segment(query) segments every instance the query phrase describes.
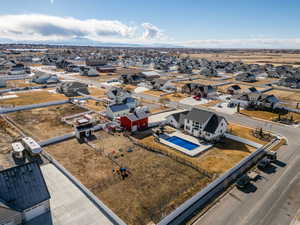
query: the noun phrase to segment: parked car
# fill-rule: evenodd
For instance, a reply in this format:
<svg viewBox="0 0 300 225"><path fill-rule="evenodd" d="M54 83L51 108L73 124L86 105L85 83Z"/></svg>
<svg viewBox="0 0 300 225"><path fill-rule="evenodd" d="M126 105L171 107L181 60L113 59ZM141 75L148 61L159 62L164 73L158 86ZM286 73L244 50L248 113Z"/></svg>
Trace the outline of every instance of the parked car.
<svg viewBox="0 0 300 225"><path fill-rule="evenodd" d="M235 183L236 187L240 189L242 189L246 187L246 186L250 184L250 177L246 174L242 175L240 178L239 177Z"/></svg>
<svg viewBox="0 0 300 225"><path fill-rule="evenodd" d="M266 168L270 165L271 161L268 157L264 157L263 159L259 161L257 167L261 169L265 169Z"/></svg>

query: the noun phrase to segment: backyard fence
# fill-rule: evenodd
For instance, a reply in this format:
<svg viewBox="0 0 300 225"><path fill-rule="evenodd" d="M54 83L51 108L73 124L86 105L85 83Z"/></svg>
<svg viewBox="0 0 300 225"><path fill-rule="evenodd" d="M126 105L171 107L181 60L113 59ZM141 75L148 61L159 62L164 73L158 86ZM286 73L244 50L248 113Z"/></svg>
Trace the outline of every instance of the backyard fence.
<svg viewBox="0 0 300 225"><path fill-rule="evenodd" d="M205 188L199 192L191 198L185 202L164 218L156 225L179 225L183 224L194 215L194 213L200 209L205 207L211 200L215 198L222 193L225 189L231 185L233 181L250 168L259 160L265 155L267 150L276 145L279 141L279 139L274 139L266 145L258 149L254 152L245 158L239 163L234 167L215 180Z"/></svg>

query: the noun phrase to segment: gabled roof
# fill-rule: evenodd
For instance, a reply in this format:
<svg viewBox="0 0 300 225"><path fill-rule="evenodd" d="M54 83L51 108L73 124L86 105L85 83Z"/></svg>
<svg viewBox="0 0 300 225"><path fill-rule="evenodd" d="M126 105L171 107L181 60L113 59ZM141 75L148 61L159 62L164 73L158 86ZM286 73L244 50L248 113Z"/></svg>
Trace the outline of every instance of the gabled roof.
<svg viewBox="0 0 300 225"><path fill-rule="evenodd" d="M10 208L18 211L22 211L38 204L51 198L42 174L42 173L38 164L34 162L32 162L20 166L14 167L1 171L0 172L0 198L6 206Z"/></svg>
<svg viewBox="0 0 300 225"><path fill-rule="evenodd" d="M128 115L127 114L127 118L132 121L135 121L143 119L148 117L148 114L144 112L134 112L136 113L132 113Z"/></svg>
<svg viewBox="0 0 300 225"><path fill-rule="evenodd" d="M215 133L215 132L218 127L220 123L224 118L224 117L219 116L215 114L210 118L210 119L206 125L204 129L204 131L211 133Z"/></svg>
<svg viewBox="0 0 300 225"><path fill-rule="evenodd" d="M233 85L228 88L232 88L234 90L240 90L241 89L239 85Z"/></svg>
<svg viewBox="0 0 300 225"><path fill-rule="evenodd" d="M179 123L183 123L183 120L185 116L190 112L188 111L182 111L184 112L180 112L172 114L169 116L173 116L174 119Z"/></svg>
<svg viewBox="0 0 300 225"><path fill-rule="evenodd" d="M117 112L127 110L129 110L129 107L125 104L116 104L108 106L112 112Z"/></svg>
<svg viewBox="0 0 300 225"><path fill-rule="evenodd" d="M206 122L214 113L200 109L196 108L192 108L186 116L186 119L192 120L198 122L202 124Z"/></svg>

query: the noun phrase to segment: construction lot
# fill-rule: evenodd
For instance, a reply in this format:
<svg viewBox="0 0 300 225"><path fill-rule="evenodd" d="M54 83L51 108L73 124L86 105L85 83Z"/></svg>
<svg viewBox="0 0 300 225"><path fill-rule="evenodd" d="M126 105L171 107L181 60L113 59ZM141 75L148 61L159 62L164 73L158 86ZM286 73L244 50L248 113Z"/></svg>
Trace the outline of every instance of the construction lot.
<svg viewBox="0 0 300 225"><path fill-rule="evenodd" d="M11 92L4 94L2 100L0 97L0 102L1 106L5 106L5 105L14 107L15 106L28 105L42 103L46 102L63 100L67 100L68 98L61 94L56 93L55 90L51 89L45 89L43 90L36 90L17 92Z"/></svg>
<svg viewBox="0 0 300 225"><path fill-rule="evenodd" d="M73 115L79 113L85 112L86 110L74 105L70 104L63 104L65 105L53 106L29 110L20 111L8 114L8 117L20 128L28 135L32 137L37 140L43 140L68 133L73 131L72 126L68 125L62 121L61 122L62 117Z"/></svg>
<svg viewBox="0 0 300 225"><path fill-rule="evenodd" d="M86 186L90 190L110 208L128 224L147 224L152 221L156 223L166 214L174 209L210 182L210 179L195 169L162 155L148 151L135 145L127 138L121 135L112 135L102 131L97 133L97 140L91 141L92 147L85 144L80 144L75 140L71 140L58 144L44 148L49 153ZM128 177L123 179L113 171L120 167L125 167L128 171Z"/></svg>

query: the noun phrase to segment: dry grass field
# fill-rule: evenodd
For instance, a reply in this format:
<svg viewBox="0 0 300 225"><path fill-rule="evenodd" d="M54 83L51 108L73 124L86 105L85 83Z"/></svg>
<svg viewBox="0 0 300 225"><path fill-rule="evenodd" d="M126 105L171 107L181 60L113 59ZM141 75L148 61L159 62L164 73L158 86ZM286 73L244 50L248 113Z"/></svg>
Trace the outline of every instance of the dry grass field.
<svg viewBox="0 0 300 225"><path fill-rule="evenodd" d="M198 80L186 81L180 82L184 84L187 83L197 83L205 85L216 85L224 82L226 81L217 81L206 79L196 79Z"/></svg>
<svg viewBox="0 0 300 225"><path fill-rule="evenodd" d="M270 63L278 65L286 64L298 66L300 61L300 54L275 53L257 52L238 51L234 52L212 53L192 54L188 55L192 58L205 58L210 60L231 61L242 61L246 63L254 63L261 64ZM186 57L186 54L181 55Z"/></svg>
<svg viewBox="0 0 300 225"><path fill-rule="evenodd" d="M61 94L50 92L48 88L47 90L36 90L32 91L16 92L10 92L3 95L15 95L19 96L15 98L4 99L0 99L0 104L2 105L6 105L17 106L35 104L53 101L65 100L69 99L68 98Z"/></svg>
<svg viewBox="0 0 300 225"><path fill-rule="evenodd" d="M246 110L241 110L241 114L246 115L250 117L252 117L266 120L271 121L278 118L278 114L272 112L264 111ZM299 114L292 112L287 113L289 114L283 115L281 116L282 120L284 118L289 119L292 117L294 121L294 122L299 123L300 121L300 114Z"/></svg>
<svg viewBox="0 0 300 225"><path fill-rule="evenodd" d="M110 136L109 134L99 133L100 140L94 140L92 144L105 145L105 151L115 151L113 158L118 164L126 167L129 172L129 176L123 180L112 171L119 167L101 152L101 148L96 150L85 144L78 144L76 140L71 140L52 146L47 147L44 149L56 159L69 171L76 177L89 189L128 224L135 225L145 225L152 221L158 222L162 216L171 211L184 201L188 199L208 183L209 179L205 177L196 170L168 158L133 145L128 139L122 136ZM132 148L132 152L127 152L128 147ZM111 146L112 140L114 144Z"/></svg>
<svg viewBox="0 0 300 225"><path fill-rule="evenodd" d="M263 145L267 143L266 141L261 140L257 138L252 135L252 131L253 129L236 124L230 123L228 126L228 130L234 135L239 136L239 137L247 139Z"/></svg>
<svg viewBox="0 0 300 225"><path fill-rule="evenodd" d="M235 81L237 84L252 85L250 84L257 85L264 85L272 83L278 81L278 79L272 78L267 78L265 79L260 79L255 82L251 83L247 82Z"/></svg>
<svg viewBox="0 0 300 225"><path fill-rule="evenodd" d="M106 97L106 93L107 91L106 89L102 89L93 87L90 87L89 90L91 96L102 98L102 97Z"/></svg>
<svg viewBox="0 0 300 225"><path fill-rule="evenodd" d="M281 90L272 90L265 93L268 94L272 94L276 96L278 98L284 101L299 102L300 102L300 92L285 91Z"/></svg>
<svg viewBox="0 0 300 225"><path fill-rule="evenodd" d="M149 91L145 91L144 94L152 95L158 97L159 97L164 94L165 94L165 92L156 90L147 90Z"/></svg>
<svg viewBox="0 0 300 225"><path fill-rule="evenodd" d="M6 87L2 88L0 88L1 89L16 88L26 87L41 86L38 84L29 82L29 80L8 80L6 83Z"/></svg>
<svg viewBox="0 0 300 225"><path fill-rule="evenodd" d="M154 141L154 137L150 136L141 140L140 139L141 143L172 155L175 157L178 157L190 162L196 167L209 173L214 174L220 174L226 171L231 168L242 159L253 151L256 149L249 146L238 142L227 139L223 139L223 142L219 143L215 145L199 156L193 157L188 156L165 145L158 143Z"/></svg>
<svg viewBox="0 0 300 225"><path fill-rule="evenodd" d="M43 140L68 133L73 131L73 128L69 125L68 125L61 121L62 117L71 115L82 112L87 111L77 106L70 104L63 104L65 105L53 106L45 108L41 108L10 113L9 116L25 133L31 136L37 140Z"/></svg>
<svg viewBox="0 0 300 225"><path fill-rule="evenodd" d="M11 154L11 143L18 139L20 137L18 133L9 125L6 122L6 121L1 118L0 119L0 167L1 165L4 169L7 168L11 167L13 164Z"/></svg>

